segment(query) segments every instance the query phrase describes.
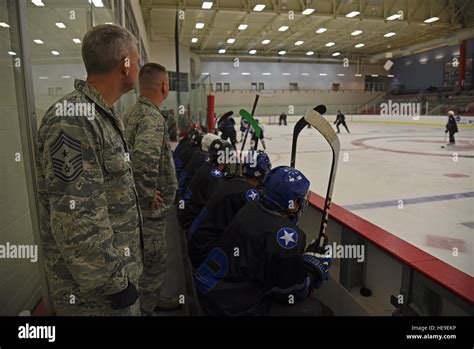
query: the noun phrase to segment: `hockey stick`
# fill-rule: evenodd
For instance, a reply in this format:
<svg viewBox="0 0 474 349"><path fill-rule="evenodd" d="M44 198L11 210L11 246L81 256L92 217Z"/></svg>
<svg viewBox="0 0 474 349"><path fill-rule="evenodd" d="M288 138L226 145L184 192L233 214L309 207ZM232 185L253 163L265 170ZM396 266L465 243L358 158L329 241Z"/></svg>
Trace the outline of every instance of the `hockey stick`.
<svg viewBox="0 0 474 349"><path fill-rule="evenodd" d="M259 99L259 94L256 94L256 95L253 106L251 115L253 119L253 117L255 114L256 107ZM241 151L243 151L245 146L245 145L248 135L250 128L247 128L244 138L243 143L242 141Z"/></svg>
<svg viewBox="0 0 474 349"><path fill-rule="evenodd" d="M447 133L445 133L444 142L444 144L446 144L447 138ZM440 147L444 149L445 147L446 149L446 145L444 145Z"/></svg>
<svg viewBox="0 0 474 349"><path fill-rule="evenodd" d="M340 143L336 133L326 119L321 115L326 112L326 106L320 105L315 108L307 112L304 117L305 122L315 128L326 140L329 144L332 150L332 162L328 185L322 217L319 233L317 240L317 244L322 252L327 241L326 229L327 227L329 210L330 208L337 169L340 147ZM294 150L296 155L296 142L299 132L294 132ZM299 127L304 128L304 124L302 121ZM298 131L296 125L294 131ZM292 155L292 161L294 162L293 153Z"/></svg>
<svg viewBox="0 0 474 349"><path fill-rule="evenodd" d="M291 155L290 166L294 168L296 159L297 141L300 133L308 124L308 123L305 118L305 116L304 116L295 124L293 132L292 146ZM327 109L324 105L319 105L313 109L319 113L322 114L326 113Z"/></svg>

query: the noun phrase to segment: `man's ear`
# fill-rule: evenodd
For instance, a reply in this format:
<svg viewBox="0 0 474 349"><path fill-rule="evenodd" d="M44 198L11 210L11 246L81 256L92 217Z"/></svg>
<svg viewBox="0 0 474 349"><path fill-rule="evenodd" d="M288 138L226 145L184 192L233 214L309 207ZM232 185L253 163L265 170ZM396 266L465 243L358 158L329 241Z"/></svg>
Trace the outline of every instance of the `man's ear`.
<svg viewBox="0 0 474 349"><path fill-rule="evenodd" d="M166 82L164 79L161 85L161 93L164 95L166 92Z"/></svg>
<svg viewBox="0 0 474 349"><path fill-rule="evenodd" d="M128 76L130 73L130 58L127 56L124 60L123 67L123 71L126 76Z"/></svg>

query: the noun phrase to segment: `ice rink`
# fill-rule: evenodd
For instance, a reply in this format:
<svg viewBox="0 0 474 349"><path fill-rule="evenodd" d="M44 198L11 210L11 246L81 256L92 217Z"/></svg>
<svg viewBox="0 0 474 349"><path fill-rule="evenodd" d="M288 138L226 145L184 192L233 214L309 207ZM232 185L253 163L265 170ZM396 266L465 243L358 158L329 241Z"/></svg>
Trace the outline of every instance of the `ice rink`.
<svg viewBox="0 0 474 349"><path fill-rule="evenodd" d="M443 149L444 141L444 127L406 124L368 123L354 121L348 123L350 134L342 127L339 135L341 146L338 169L333 197L334 202L448 263L469 274L474 275L473 239L474 235L474 129L460 127L456 139L456 147ZM311 181L311 190L325 197L331 161L329 146L316 130L304 128L299 138L296 165ZM274 165L289 165L293 124L289 122L288 126L264 125L267 149Z"/></svg>

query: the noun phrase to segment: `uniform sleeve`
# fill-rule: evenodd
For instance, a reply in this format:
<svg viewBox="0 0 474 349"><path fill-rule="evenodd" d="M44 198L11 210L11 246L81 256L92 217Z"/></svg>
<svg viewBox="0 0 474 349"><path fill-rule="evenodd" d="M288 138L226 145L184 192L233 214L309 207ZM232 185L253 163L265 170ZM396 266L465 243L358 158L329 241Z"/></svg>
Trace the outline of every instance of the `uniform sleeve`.
<svg viewBox="0 0 474 349"><path fill-rule="evenodd" d="M159 176L159 168L160 158L162 154L163 139L165 130L164 121L154 115L146 115L139 123L135 136L135 142L134 147L131 151L131 160L136 186L142 207L146 207L154 196L157 189L157 180Z"/></svg>
<svg viewBox="0 0 474 349"><path fill-rule="evenodd" d="M298 244L292 248L284 248L277 242L279 237L278 235L268 238L271 240L266 242L266 255L264 265L264 272L265 278L264 282L267 292L277 299L285 302L289 301L287 296L291 294L298 298L306 296L308 293L310 285L310 279L303 262L302 255L304 247L306 243L305 239L305 235L296 231L298 235ZM295 230L287 232L291 235ZM284 240L280 240L284 246Z"/></svg>
<svg viewBox="0 0 474 349"><path fill-rule="evenodd" d="M50 225L50 229L68 269L83 292L88 293L109 295L119 292L127 287L128 281L123 269L123 259L119 258L119 252L114 246L114 233L109 220L108 207L101 164L97 147L98 142L93 132L80 122L78 118L70 117L68 121L60 121L40 131L40 139L44 139L38 146L38 161L42 169L44 185L47 192L48 201L43 209L49 210L50 221L45 223Z"/></svg>

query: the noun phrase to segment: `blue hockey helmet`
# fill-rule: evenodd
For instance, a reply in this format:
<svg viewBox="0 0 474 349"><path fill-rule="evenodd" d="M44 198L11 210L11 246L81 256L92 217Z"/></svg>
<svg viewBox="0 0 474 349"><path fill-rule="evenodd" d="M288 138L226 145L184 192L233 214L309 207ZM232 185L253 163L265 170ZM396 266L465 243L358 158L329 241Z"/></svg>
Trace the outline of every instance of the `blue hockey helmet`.
<svg viewBox="0 0 474 349"><path fill-rule="evenodd" d="M303 212L307 205L307 196L309 192L310 183L303 173L294 168L286 166L280 166L271 170L267 175L264 181L264 192L263 201L276 210L290 213L292 215L298 216Z"/></svg>
<svg viewBox="0 0 474 349"><path fill-rule="evenodd" d="M253 162L245 162L242 167L242 171L243 175L257 178L263 180L268 172L271 170L272 166L270 159L265 152L258 150L260 151L254 152L251 154L254 160Z"/></svg>

